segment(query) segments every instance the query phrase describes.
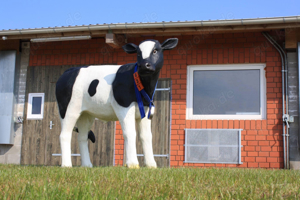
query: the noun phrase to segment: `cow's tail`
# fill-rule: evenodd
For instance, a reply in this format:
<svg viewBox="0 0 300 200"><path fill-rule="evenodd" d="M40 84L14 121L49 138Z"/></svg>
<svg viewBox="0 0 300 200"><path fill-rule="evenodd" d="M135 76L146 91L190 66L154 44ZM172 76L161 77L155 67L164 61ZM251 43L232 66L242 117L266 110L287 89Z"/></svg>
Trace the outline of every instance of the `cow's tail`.
<svg viewBox="0 0 300 200"><path fill-rule="evenodd" d="M92 143L95 143L95 137L94 133L90 130L88 133L88 139L90 139ZM73 131L77 132L78 134L79 132L77 127L76 127L74 127Z"/></svg>

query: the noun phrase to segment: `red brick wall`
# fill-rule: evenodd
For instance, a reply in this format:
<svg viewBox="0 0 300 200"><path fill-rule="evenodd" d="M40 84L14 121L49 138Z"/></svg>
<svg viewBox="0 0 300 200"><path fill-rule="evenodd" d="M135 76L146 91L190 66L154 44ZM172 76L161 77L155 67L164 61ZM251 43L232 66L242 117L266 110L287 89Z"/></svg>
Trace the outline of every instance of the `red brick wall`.
<svg viewBox="0 0 300 200"><path fill-rule="evenodd" d="M172 111L171 134L171 166L181 166L228 167L283 168L282 130L281 69L281 63L279 54L266 40L261 33L229 33L227 34L210 34L195 36L180 36L178 48L170 51L165 51L165 63L161 73L162 78L172 78ZM187 65L216 64L232 64L235 63L266 63L267 101L267 120L186 120L186 99ZM30 66L49 65L61 65L78 64L82 65L97 64L106 64L110 63L123 64L136 61L136 55L129 55L124 53L122 49L113 49L106 45L103 39L93 39L89 41L53 42L31 47ZM195 128L204 129L208 128L221 129L233 128L238 129L243 129L242 134L242 160L243 164L239 165L233 164L193 164L183 163L184 159L184 128ZM116 131L115 154L115 161L116 165L123 165L123 152L124 144L120 125L117 122ZM136 44L147 38L133 38L128 41ZM155 37L161 42L167 38Z"/></svg>

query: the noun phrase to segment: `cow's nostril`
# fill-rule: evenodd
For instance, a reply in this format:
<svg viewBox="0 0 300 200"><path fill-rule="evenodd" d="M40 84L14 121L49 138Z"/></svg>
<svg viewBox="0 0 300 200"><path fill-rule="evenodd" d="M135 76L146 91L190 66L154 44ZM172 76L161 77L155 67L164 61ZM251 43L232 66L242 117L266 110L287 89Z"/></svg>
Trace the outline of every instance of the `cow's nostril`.
<svg viewBox="0 0 300 200"><path fill-rule="evenodd" d="M144 65L148 68L151 66L149 65L151 64L147 63Z"/></svg>

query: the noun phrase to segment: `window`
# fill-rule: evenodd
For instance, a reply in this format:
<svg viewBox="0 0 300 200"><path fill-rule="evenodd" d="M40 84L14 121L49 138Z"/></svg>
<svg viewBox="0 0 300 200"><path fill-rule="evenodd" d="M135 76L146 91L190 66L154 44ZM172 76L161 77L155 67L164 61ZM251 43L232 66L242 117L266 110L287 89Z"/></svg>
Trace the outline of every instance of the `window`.
<svg viewBox="0 0 300 200"><path fill-rule="evenodd" d="M44 93L29 93L28 102L27 115L27 119L43 119L43 115L44 101Z"/></svg>
<svg viewBox="0 0 300 200"><path fill-rule="evenodd" d="M265 119L266 99L266 81L265 77L264 64L245 64L243 65L215 65L193 66L188 66L187 89L187 119Z"/></svg>

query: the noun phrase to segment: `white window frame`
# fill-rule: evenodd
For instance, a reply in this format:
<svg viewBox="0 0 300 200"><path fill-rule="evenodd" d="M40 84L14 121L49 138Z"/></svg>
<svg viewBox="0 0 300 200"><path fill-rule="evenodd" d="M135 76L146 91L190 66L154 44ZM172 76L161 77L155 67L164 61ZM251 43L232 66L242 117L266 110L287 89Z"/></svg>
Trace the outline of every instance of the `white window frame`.
<svg viewBox="0 0 300 200"><path fill-rule="evenodd" d="M245 119L249 120L250 119L266 119L266 83L265 70L266 64L262 63L258 64L234 64L212 65L191 65L187 67L187 94L186 119L190 120L197 119L237 119L241 120ZM194 71L203 70L238 70L242 70L245 69L259 69L260 71L260 114L258 115L242 115L244 114L238 115L194 115L193 112L193 73Z"/></svg>
<svg viewBox="0 0 300 200"><path fill-rule="evenodd" d="M27 115L27 119L35 120L39 119L43 119L44 109L44 95L46 94L42 93L30 93L28 94L28 98ZM42 98L41 105L41 114L31 114L32 112L32 103L33 97L40 97Z"/></svg>

